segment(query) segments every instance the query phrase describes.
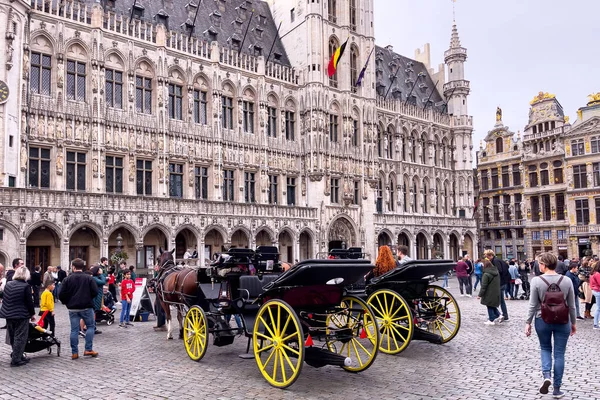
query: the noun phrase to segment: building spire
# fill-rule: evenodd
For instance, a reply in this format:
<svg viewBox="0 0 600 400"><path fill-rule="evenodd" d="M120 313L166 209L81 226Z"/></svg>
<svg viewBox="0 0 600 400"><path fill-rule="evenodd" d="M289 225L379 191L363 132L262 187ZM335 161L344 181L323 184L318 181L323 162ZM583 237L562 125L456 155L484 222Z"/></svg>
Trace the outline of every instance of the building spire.
<svg viewBox="0 0 600 400"><path fill-rule="evenodd" d="M457 22L453 21L452 31L451 38L450 48L460 48L461 46L457 28L456 23Z"/></svg>

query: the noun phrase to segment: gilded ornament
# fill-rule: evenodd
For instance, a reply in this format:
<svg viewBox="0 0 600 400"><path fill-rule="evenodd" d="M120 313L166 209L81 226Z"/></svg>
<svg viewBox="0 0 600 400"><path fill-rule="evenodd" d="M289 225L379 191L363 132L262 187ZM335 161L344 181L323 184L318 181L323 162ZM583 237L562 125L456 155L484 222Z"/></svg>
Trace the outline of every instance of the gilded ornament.
<svg viewBox="0 0 600 400"><path fill-rule="evenodd" d="M587 104L589 106L593 105L600 104L600 92L596 92L598 93L588 95L589 101Z"/></svg>
<svg viewBox="0 0 600 400"><path fill-rule="evenodd" d="M548 99L554 99L556 95L545 92L540 91L537 96L536 96L530 101L530 105L532 105L538 102Z"/></svg>

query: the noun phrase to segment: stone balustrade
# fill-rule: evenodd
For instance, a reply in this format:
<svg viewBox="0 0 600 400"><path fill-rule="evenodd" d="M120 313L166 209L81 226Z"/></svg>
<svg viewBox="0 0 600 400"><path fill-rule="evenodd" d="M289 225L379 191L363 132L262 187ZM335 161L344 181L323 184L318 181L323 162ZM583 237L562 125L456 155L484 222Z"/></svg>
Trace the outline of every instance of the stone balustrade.
<svg viewBox="0 0 600 400"><path fill-rule="evenodd" d="M470 219L451 217L427 215L418 216L412 215L384 214L375 214L375 224L387 225L410 226L433 226L442 228L445 227L450 227L465 228L463 227L475 228L476 224L474 219Z"/></svg>

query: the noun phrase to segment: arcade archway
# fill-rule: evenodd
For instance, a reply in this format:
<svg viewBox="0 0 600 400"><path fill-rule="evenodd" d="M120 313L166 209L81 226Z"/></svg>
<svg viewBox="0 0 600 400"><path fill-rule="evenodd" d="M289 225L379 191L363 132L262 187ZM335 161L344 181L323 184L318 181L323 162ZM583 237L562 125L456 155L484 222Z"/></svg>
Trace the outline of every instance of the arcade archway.
<svg viewBox="0 0 600 400"><path fill-rule="evenodd" d="M282 262L293 263L294 261L293 243L293 239L290 233L286 229L279 234L278 240L280 259Z"/></svg>
<svg viewBox="0 0 600 400"><path fill-rule="evenodd" d="M304 261L302 260L310 259L314 257L313 248L313 241L311 236L306 230L300 234L299 241L300 248L299 261Z"/></svg>
<svg viewBox="0 0 600 400"><path fill-rule="evenodd" d="M435 233L433 237L433 250L432 259L443 259L445 255L444 254L444 245L442 236L439 233Z"/></svg>
<svg viewBox="0 0 600 400"><path fill-rule="evenodd" d="M249 248L249 244L250 244L249 238L245 231L241 229L239 229L233 233L231 239L231 248Z"/></svg>
<svg viewBox="0 0 600 400"><path fill-rule="evenodd" d="M429 259L428 248L428 241L424 233L419 233L416 238L417 250L417 259Z"/></svg>
<svg viewBox="0 0 600 400"><path fill-rule="evenodd" d="M210 229L205 235L204 242L205 250L205 258L209 258L209 259L213 260L216 253L221 253L224 249L224 243L225 243L223 235L216 229Z"/></svg>
<svg viewBox="0 0 600 400"><path fill-rule="evenodd" d="M385 232L381 232L378 236L378 248L382 246L391 246L392 244L392 240L390 236Z"/></svg>
<svg viewBox="0 0 600 400"><path fill-rule="evenodd" d="M35 265L40 265L45 270L48 265L60 265L60 236L58 232L49 225L41 225L35 229L27 236L26 247L26 253L25 262L27 267L32 271ZM12 260L8 259L2 264L6 267ZM64 266L66 271L69 266Z"/></svg>
<svg viewBox="0 0 600 400"><path fill-rule="evenodd" d="M143 238L143 253L138 253L138 267L145 268L152 268L155 264L156 256L160 248L166 251L174 250L168 247L169 245L167 236L160 228L153 228L146 232Z"/></svg>
<svg viewBox="0 0 600 400"><path fill-rule="evenodd" d="M255 241L257 247L260 246L271 246L273 241L272 240L271 236L269 234L266 230L261 230L256 234Z"/></svg>
<svg viewBox="0 0 600 400"><path fill-rule="evenodd" d="M328 233L328 250L337 249L345 249L354 246L356 243L356 232L350 220L345 217L340 217L331 223Z"/></svg>
<svg viewBox="0 0 600 400"><path fill-rule="evenodd" d="M176 257L178 259L184 258L185 252L188 251L192 255L197 255L193 258L198 258L197 238L194 232L187 228L184 228L177 234L175 239Z"/></svg>
<svg viewBox="0 0 600 400"><path fill-rule="evenodd" d="M69 241L69 260L72 260L76 258L81 258L84 262L87 269L92 265L100 262L100 242L98 234L91 228L87 226L82 226L71 234Z"/></svg>
<svg viewBox="0 0 600 400"><path fill-rule="evenodd" d="M459 242L458 237L454 234L450 234L449 244L450 258L453 260L457 260L460 256Z"/></svg>

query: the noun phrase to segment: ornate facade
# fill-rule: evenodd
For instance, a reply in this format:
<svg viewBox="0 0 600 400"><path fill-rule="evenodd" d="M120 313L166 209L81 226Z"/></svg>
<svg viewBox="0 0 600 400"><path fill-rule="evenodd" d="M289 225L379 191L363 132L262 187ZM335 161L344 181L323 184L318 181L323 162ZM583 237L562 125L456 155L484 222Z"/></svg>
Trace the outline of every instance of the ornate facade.
<svg viewBox="0 0 600 400"><path fill-rule="evenodd" d="M587 253L598 254L598 243L600 200L600 163L597 158L600 151L600 100L593 96L587 106L579 109L577 120L571 125L554 95L541 92L531 102L529 121L525 128L522 140L503 126L500 120L486 138L486 145L480 149L478 160L478 170L480 189L480 206L478 213L482 248L492 248L500 256L507 258L531 258L543 251L550 251L568 257L581 257Z"/></svg>
<svg viewBox="0 0 600 400"><path fill-rule="evenodd" d="M139 268L152 267L158 247L175 248L178 258L189 248L198 248L200 262L229 246L278 245L284 261L315 257L331 248L356 246L375 256L378 245L406 243L417 258L454 257L475 247L472 193L471 148L472 120L466 109L470 83L463 78L466 54L454 25L450 48L445 53L448 83L427 64L398 55L391 49L374 46L373 0L312 2L270 1L175 3L139 0L133 5L117 1L0 1L0 27L8 50L0 55L0 79L7 84L9 94L0 108L0 177L0 263L21 255L29 264L64 264L77 255L90 262L122 249ZM349 43L332 79L324 73L328 58L347 37ZM373 53L361 86L355 86L359 71ZM426 60L430 55L418 52L417 57Z"/></svg>

